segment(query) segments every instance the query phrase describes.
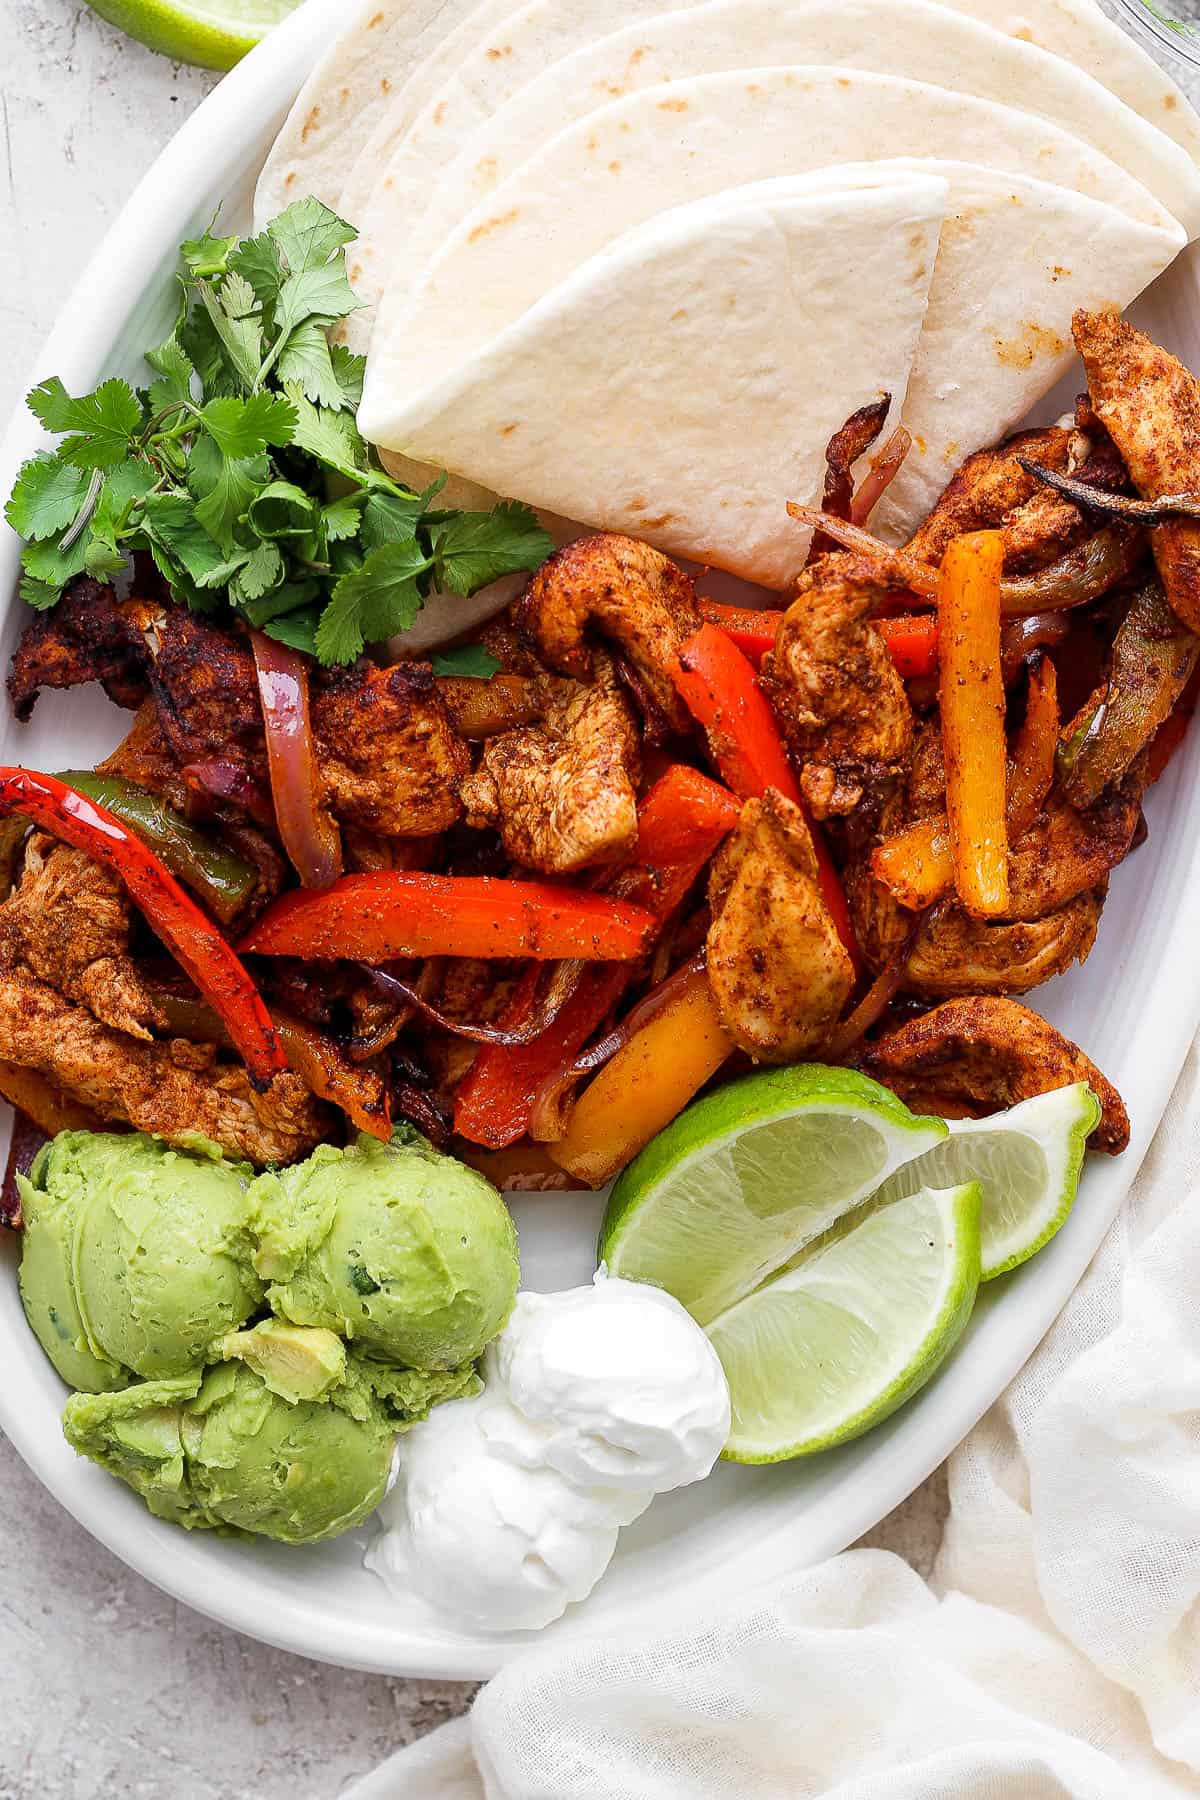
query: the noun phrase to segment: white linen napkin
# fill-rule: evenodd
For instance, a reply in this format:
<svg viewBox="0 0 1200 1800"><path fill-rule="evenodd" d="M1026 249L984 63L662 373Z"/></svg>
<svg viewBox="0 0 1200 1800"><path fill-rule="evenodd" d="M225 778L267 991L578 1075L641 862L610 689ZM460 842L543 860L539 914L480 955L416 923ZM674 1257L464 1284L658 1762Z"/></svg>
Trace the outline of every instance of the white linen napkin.
<svg viewBox="0 0 1200 1800"><path fill-rule="evenodd" d="M787 1578L721 1620L681 1616L653 1638L612 1637L530 1650L482 1690L471 1713L395 1756L351 1790L349 1800L935 1800L1154 1800L1200 1793L1200 1056L1195 1047L1127 1206L1042 1348L949 1462L951 1511L929 1584L891 1551L853 1550Z"/></svg>

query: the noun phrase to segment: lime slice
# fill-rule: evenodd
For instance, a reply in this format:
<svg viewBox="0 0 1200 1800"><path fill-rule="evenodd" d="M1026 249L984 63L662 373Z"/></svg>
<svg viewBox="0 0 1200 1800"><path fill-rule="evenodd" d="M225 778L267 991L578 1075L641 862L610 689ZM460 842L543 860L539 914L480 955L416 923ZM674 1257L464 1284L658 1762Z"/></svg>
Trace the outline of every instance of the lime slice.
<svg viewBox="0 0 1200 1800"><path fill-rule="evenodd" d="M946 1186L977 1179L982 1189L981 1280L989 1280L1025 1262L1055 1235L1069 1214L1075 1198L1088 1135L1100 1120L1101 1106L1086 1083L1077 1083L1030 1099L984 1120L950 1120L948 1138L891 1177L879 1193L882 1200L911 1193L920 1185Z"/></svg>
<svg viewBox="0 0 1200 1800"><path fill-rule="evenodd" d="M204 4L182 4L168 0L91 0L92 10L141 43L180 62L221 70L230 68L298 5L300 0L209 0Z"/></svg>
<svg viewBox="0 0 1200 1800"><path fill-rule="evenodd" d="M732 1428L724 1455L735 1462L761 1463L818 1452L858 1436L888 1416L928 1381L962 1334L970 1316L980 1277L980 1188L975 1182L948 1189L921 1188L906 1198L872 1202L801 1253L794 1263L711 1323L707 1331L722 1362L731 1390Z"/></svg>
<svg viewBox="0 0 1200 1800"><path fill-rule="evenodd" d="M611 1274L657 1285L674 1294L704 1326L733 1305L879 1187L893 1172L947 1137L943 1121L915 1117L889 1091L854 1071L811 1064L756 1073L722 1088L688 1108L641 1152L616 1181L601 1229L598 1253Z"/></svg>

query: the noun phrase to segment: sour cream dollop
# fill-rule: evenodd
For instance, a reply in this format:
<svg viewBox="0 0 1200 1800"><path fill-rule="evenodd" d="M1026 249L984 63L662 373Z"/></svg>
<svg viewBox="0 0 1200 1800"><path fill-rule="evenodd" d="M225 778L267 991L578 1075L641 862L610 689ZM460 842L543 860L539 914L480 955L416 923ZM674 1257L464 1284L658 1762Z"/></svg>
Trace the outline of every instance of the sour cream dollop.
<svg viewBox="0 0 1200 1800"><path fill-rule="evenodd" d="M595 1284L550 1295L520 1294L509 1325L487 1354L483 1395L443 1404L399 1441L399 1480L380 1510L384 1528L366 1556L369 1566L399 1595L419 1594L450 1621L485 1630L538 1629L591 1592L612 1558L620 1528L644 1512L654 1494L704 1478L715 1463L730 1431L729 1392L718 1357L703 1332L674 1298L650 1286L597 1276Z"/></svg>

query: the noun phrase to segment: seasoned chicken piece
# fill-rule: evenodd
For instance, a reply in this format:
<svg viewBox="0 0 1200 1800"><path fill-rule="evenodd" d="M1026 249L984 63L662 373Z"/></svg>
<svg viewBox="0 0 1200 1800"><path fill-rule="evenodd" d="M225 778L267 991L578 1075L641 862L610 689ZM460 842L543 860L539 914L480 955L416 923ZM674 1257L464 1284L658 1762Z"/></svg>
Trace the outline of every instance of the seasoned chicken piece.
<svg viewBox="0 0 1200 1800"><path fill-rule="evenodd" d="M166 740L154 700L148 699L141 705L125 738L97 767L97 773L114 775L142 787L166 800L180 812L188 808L189 791L179 763Z"/></svg>
<svg viewBox="0 0 1200 1800"><path fill-rule="evenodd" d="M722 1023L735 1042L757 1059L778 1064L793 1061L817 1049L835 1025L854 984L853 966L818 889L817 866L810 833L799 808L771 788L763 796L745 802L738 828L717 855L710 874L709 898L714 918L707 937L707 963L710 986Z"/></svg>
<svg viewBox="0 0 1200 1800"><path fill-rule="evenodd" d="M600 534L579 539L556 552L532 577L514 612L518 628L549 666L583 681L591 677L594 662L585 635L589 624L619 647L641 684L672 729L681 733L689 728L690 716L674 687L671 671L683 643L700 625L692 579L672 561L648 545L617 534Z"/></svg>
<svg viewBox="0 0 1200 1800"><path fill-rule="evenodd" d="M561 684L538 723L487 740L478 769L462 783L461 793L469 826L498 828L507 854L520 866L548 873L565 873L614 860L633 844L637 831L636 790L640 769L638 730L628 705L616 685L609 659L595 656L597 679L592 685Z"/></svg>
<svg viewBox="0 0 1200 1800"><path fill-rule="evenodd" d="M854 811L868 786L886 784L904 771L912 751L913 717L905 689L879 633L871 627L871 616L891 586L886 564L846 554L825 555L803 572L795 599L784 616L773 651L763 661L761 679L795 756L802 762L801 787L812 812L819 818Z"/></svg>
<svg viewBox="0 0 1200 1800"><path fill-rule="evenodd" d="M1115 1154L1127 1147L1130 1123L1119 1094L1084 1053L1034 1012L1008 999L973 996L947 1002L863 1048L857 1059L858 1068L891 1089L915 1110L938 1111L941 1100L962 1100L980 1115L1085 1080L1099 1099L1103 1114L1092 1140L1096 1148Z"/></svg>
<svg viewBox="0 0 1200 1800"><path fill-rule="evenodd" d="M268 824L273 817L267 771L263 719L253 655L244 638L213 625L182 607L170 606L146 622L146 636L151 650L151 686L164 739L188 777L189 768L197 770L189 785L207 787L199 772L216 763L238 777L239 786L229 797L237 799L251 815Z"/></svg>
<svg viewBox="0 0 1200 1800"><path fill-rule="evenodd" d="M1058 794L1052 794L1032 826L1009 851L1009 905L1003 917L1015 920L1033 920L1045 917L1087 891L1097 891L1128 854L1140 821L1140 782L1131 781L1107 793L1088 809L1079 812Z"/></svg>
<svg viewBox="0 0 1200 1800"><path fill-rule="evenodd" d="M821 510L833 518L850 520L854 495L854 465L876 441L886 421L891 404L891 395L886 393L854 412L830 439L825 450L826 469ZM811 541L808 556L809 563L836 548L834 541L818 530Z"/></svg>
<svg viewBox="0 0 1200 1800"><path fill-rule="evenodd" d="M120 879L80 851L37 832L28 843L20 884L0 908L0 963L22 963L66 997L86 1005L99 1020L133 1036L150 1040L149 1025L164 1023L129 954L130 908Z"/></svg>
<svg viewBox="0 0 1200 1800"><path fill-rule="evenodd" d="M132 709L138 706L147 693L148 652L141 633L116 600L114 590L88 577L79 577L50 612L37 614L25 629L14 654L7 684L16 718L27 721L42 687L64 689L99 681L115 704Z"/></svg>
<svg viewBox="0 0 1200 1800"><path fill-rule="evenodd" d="M197 1133L219 1144L228 1154L262 1164L293 1161L313 1148L327 1132L327 1115L298 1076L286 1071L276 1077L265 1095L256 1094L242 1065L217 1063L215 1048L182 1041L143 1043L98 1021L84 1006L75 1005L21 966L0 970L0 1057L19 1066L36 1069L105 1118L118 1120L183 1144Z"/></svg>
<svg viewBox="0 0 1200 1800"><path fill-rule="evenodd" d="M1022 432L997 448L981 450L966 459L906 546L908 553L934 566L940 564L948 543L963 533L996 527L1042 489L1040 482L1021 467L1017 456L1025 455L1056 471L1066 470L1073 432L1067 427Z"/></svg>
<svg viewBox="0 0 1200 1800"><path fill-rule="evenodd" d="M1084 362L1092 407L1119 449L1139 494L1147 499L1200 490L1200 382L1185 366L1114 311L1080 312L1073 319L1074 340ZM1193 631L1200 631L1200 522L1178 517L1151 532L1152 549L1167 598L1176 615Z"/></svg>
<svg viewBox="0 0 1200 1800"><path fill-rule="evenodd" d="M319 765L332 809L340 821L383 836L431 836L451 826L460 816L459 784L471 767L467 746L454 730L427 663L401 663L389 668L354 667L334 674L312 694L312 723Z"/></svg>
<svg viewBox="0 0 1200 1800"><path fill-rule="evenodd" d="M932 999L969 993L1022 994L1063 972L1075 962L1085 960L1093 946L1104 897L1103 888L1081 894L1050 915L1029 921L999 922L972 919L956 904L930 921L907 962L901 990Z"/></svg>

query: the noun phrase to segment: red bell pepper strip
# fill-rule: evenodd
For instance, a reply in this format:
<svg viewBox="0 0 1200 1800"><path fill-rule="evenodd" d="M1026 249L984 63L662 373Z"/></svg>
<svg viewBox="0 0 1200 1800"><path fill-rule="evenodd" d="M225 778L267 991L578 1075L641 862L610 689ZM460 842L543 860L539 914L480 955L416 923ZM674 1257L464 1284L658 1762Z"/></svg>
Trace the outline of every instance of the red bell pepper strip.
<svg viewBox="0 0 1200 1800"><path fill-rule="evenodd" d="M864 968L841 879L823 837L807 813L775 716L747 658L724 632L707 622L683 645L674 677L676 686L697 721L704 727L712 756L729 787L743 799L758 796L771 786L801 808L810 827L822 897L858 976Z"/></svg>
<svg viewBox="0 0 1200 1800"><path fill-rule="evenodd" d="M904 680L934 674L938 667L938 630L936 614L920 614L876 619L874 623L884 640L894 667Z"/></svg>
<svg viewBox="0 0 1200 1800"><path fill-rule="evenodd" d="M638 957L653 935L655 920L646 909L594 893L545 882L390 870L346 875L321 893L294 891L281 897L261 918L239 948L243 953L360 960L376 964L400 958L448 955L485 958L628 960Z"/></svg>
<svg viewBox="0 0 1200 1800"><path fill-rule="evenodd" d="M148 922L224 1022L255 1086L262 1090L288 1065L262 998L232 948L156 856L108 810L51 776L11 767L0 768L0 816L22 813L44 830L109 866L119 877Z"/></svg>
<svg viewBox="0 0 1200 1800"><path fill-rule="evenodd" d="M698 597L697 604L702 619L719 627L727 633L747 657L757 664L767 652L773 648L784 614L783 610L759 610L739 607Z"/></svg>
<svg viewBox="0 0 1200 1800"><path fill-rule="evenodd" d="M741 809L739 801L724 787L687 764L672 764L649 789L639 805L637 846L629 860L658 869L692 859L704 845L708 845L707 855L737 825Z"/></svg>
<svg viewBox="0 0 1200 1800"><path fill-rule="evenodd" d="M545 1031L526 1045L485 1045L461 1083L455 1096L454 1129L461 1138L497 1150L517 1142L528 1130L533 1101L543 1084L559 1068L569 1063L598 1030L629 982L630 970L623 964L605 964L586 968L577 989ZM508 1027L520 1025L528 1016L534 1001L534 986L520 982L502 1022Z"/></svg>

